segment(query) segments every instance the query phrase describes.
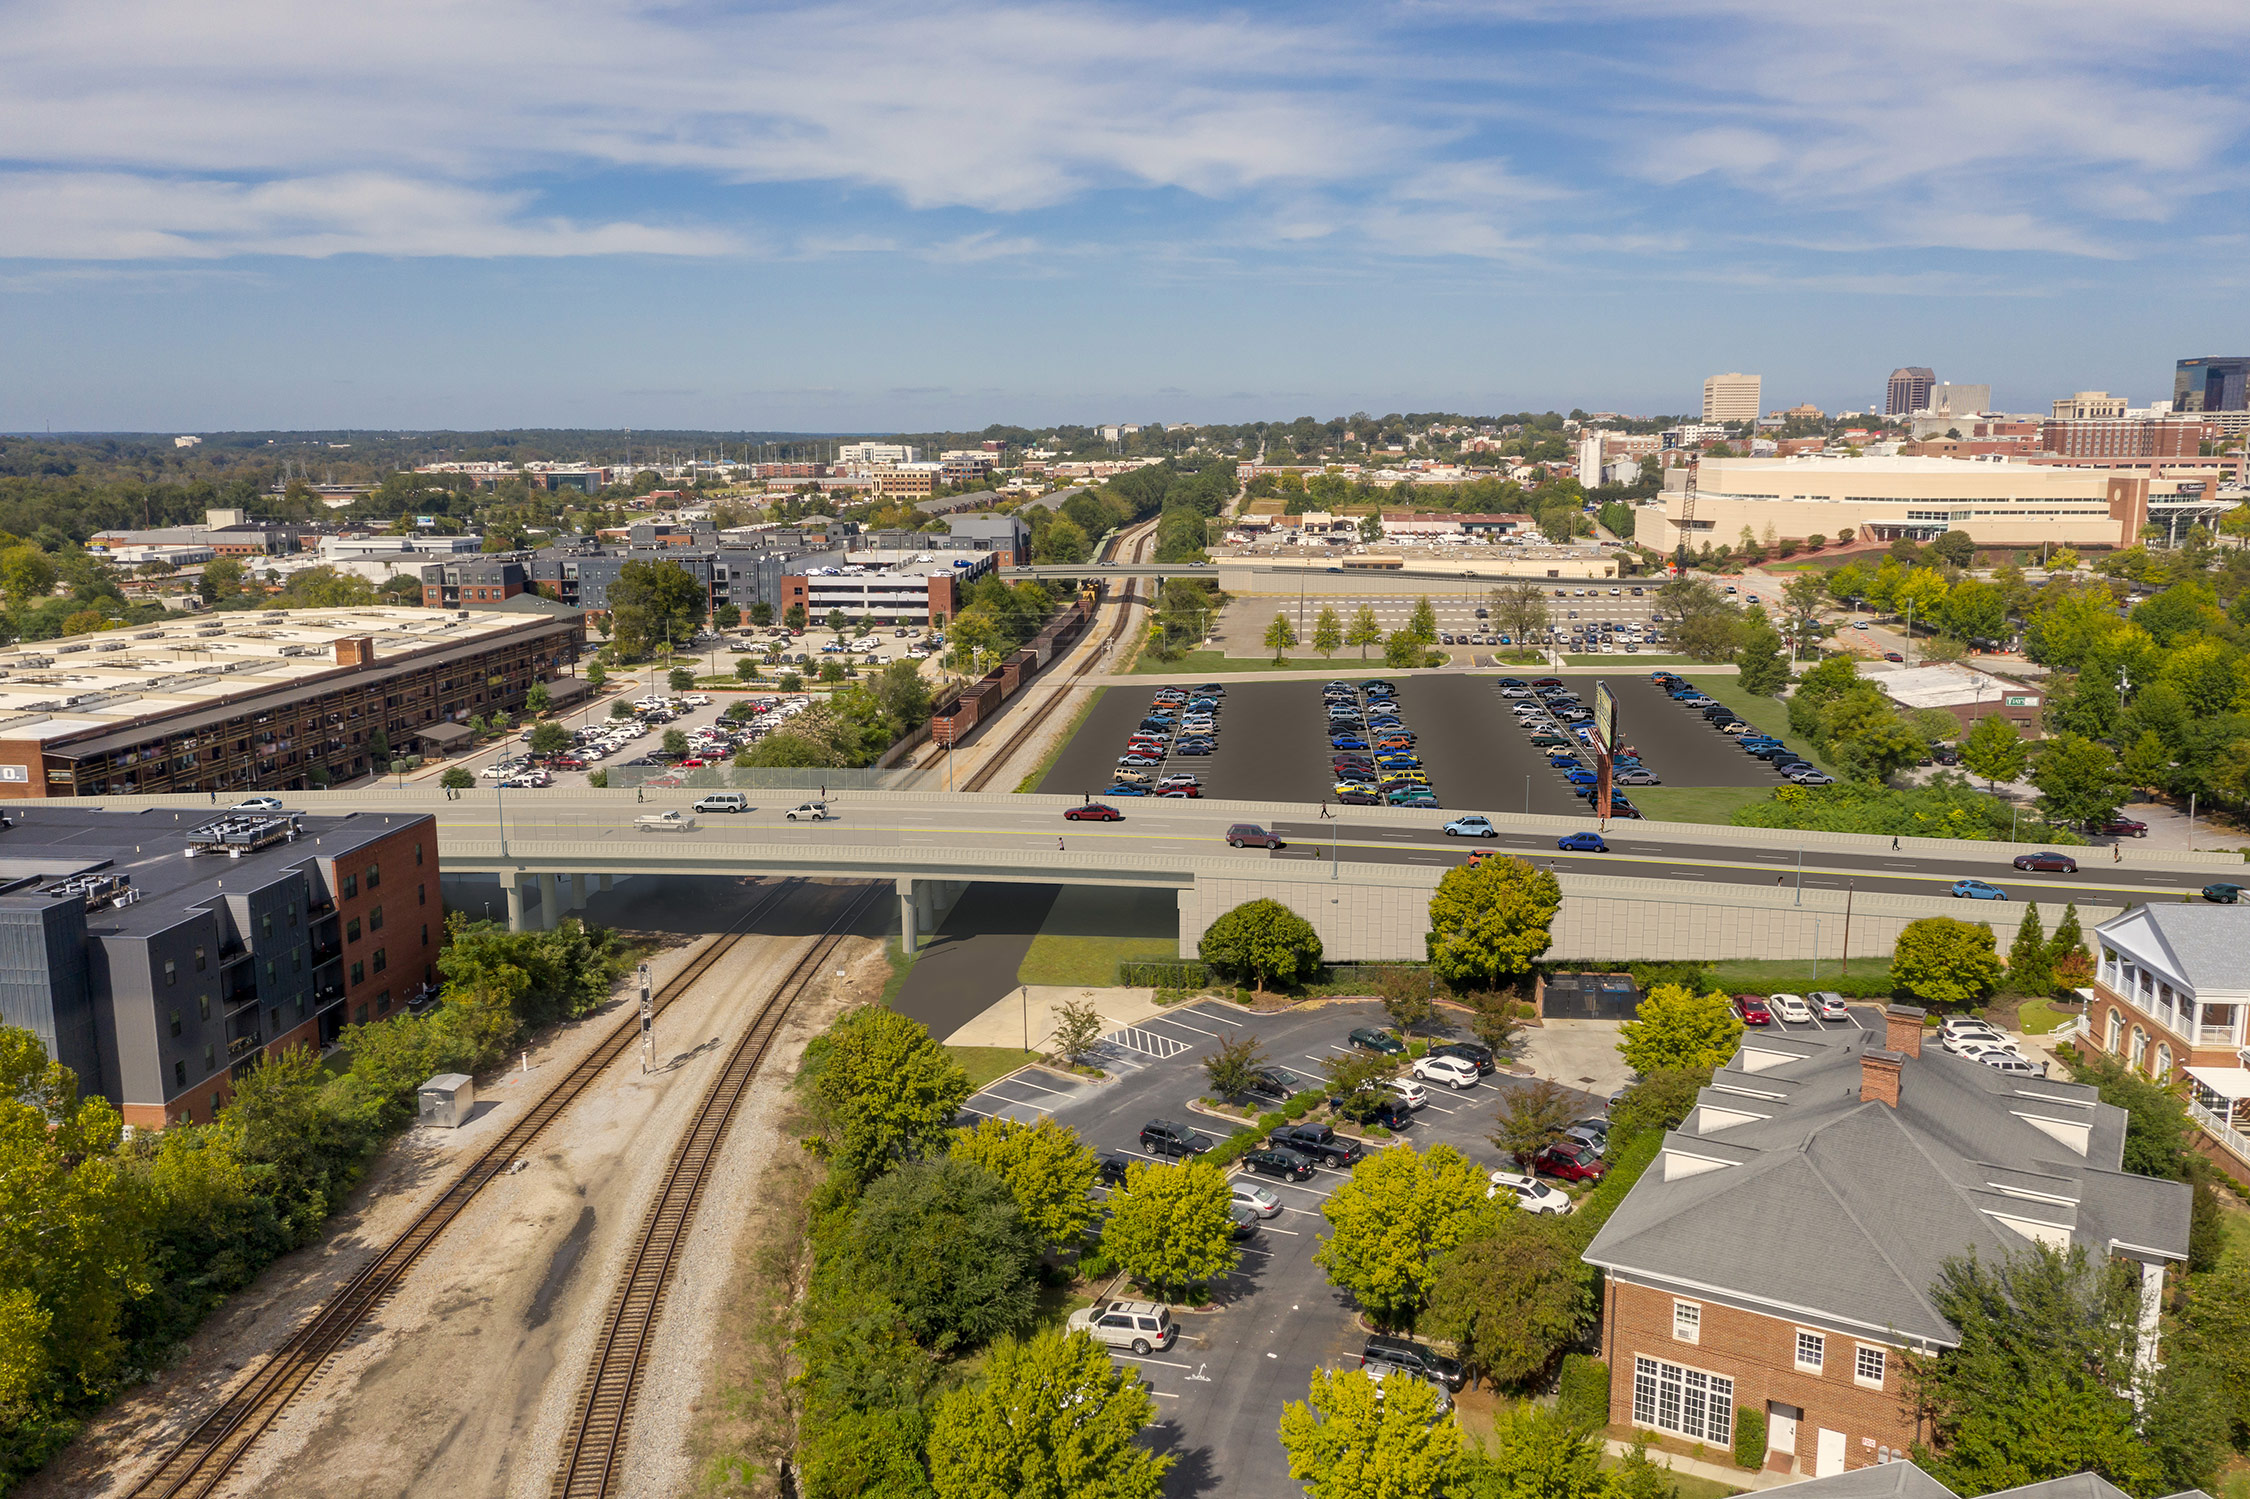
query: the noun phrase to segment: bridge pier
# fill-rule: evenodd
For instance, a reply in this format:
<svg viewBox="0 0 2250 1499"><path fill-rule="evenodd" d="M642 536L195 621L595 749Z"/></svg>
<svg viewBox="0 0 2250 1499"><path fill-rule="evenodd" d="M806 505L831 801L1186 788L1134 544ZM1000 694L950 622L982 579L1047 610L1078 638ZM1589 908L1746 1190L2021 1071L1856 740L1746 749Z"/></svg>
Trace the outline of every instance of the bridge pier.
<svg viewBox="0 0 2250 1499"><path fill-rule="evenodd" d="M910 957L918 950L920 908L921 900L918 881L909 876L899 876L896 881L896 888L899 899L901 951Z"/></svg>
<svg viewBox="0 0 2250 1499"><path fill-rule="evenodd" d="M543 872L537 875L540 906L538 921L540 930L555 930L560 924L558 877L555 873Z"/></svg>
<svg viewBox="0 0 2250 1499"><path fill-rule="evenodd" d="M610 892L613 887L613 876L607 873L599 875L599 890L604 893Z"/></svg>
<svg viewBox="0 0 2250 1499"><path fill-rule="evenodd" d="M521 875L504 876L502 883L506 901L508 931L519 932L525 930L525 894Z"/></svg>
<svg viewBox="0 0 2250 1499"><path fill-rule="evenodd" d="M569 902L569 908L575 911L584 909L588 899L587 886L588 876L582 873L575 873L570 876L571 884Z"/></svg>

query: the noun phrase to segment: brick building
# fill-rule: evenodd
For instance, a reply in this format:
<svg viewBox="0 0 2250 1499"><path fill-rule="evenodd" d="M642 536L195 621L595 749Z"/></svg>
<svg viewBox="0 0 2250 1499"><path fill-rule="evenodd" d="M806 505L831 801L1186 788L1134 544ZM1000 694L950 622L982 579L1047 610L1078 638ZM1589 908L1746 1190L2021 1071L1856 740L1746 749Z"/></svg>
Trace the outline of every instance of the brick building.
<svg viewBox="0 0 2250 1499"><path fill-rule="evenodd" d="M2040 450L2057 456L2075 458L2166 458L2198 456L2207 432L2201 419L2144 419L2119 417L2113 418L2058 419L2041 424Z"/></svg>
<svg viewBox="0 0 2250 1499"><path fill-rule="evenodd" d="M0 832L0 1019L38 1034L50 1055L77 1072L83 1092L105 1095L138 1127L212 1118L246 1068L289 1047L333 1043L343 1027L397 1014L423 986L433 982L443 925L435 819L426 814L303 815L217 812L199 819L160 809L126 815L66 805L20 810Z"/></svg>
<svg viewBox="0 0 2250 1499"><path fill-rule="evenodd" d="M2164 1266L2186 1257L2190 1196L2187 1186L2122 1171L2125 1116L2083 1085L2008 1076L1923 1044L1923 1012L1904 1006L1858 1012L1855 1024L1750 1031L1584 1255L1607 1273L1602 1339L1617 1420L1726 1449L1741 1408L1766 1415L1768 1469L1820 1477L1890 1461L1926 1437L1904 1397L1902 1354L1943 1352L1957 1337L1931 1298L1946 1259L1973 1253L1992 1263L2041 1243L2139 1264L2145 1336L2153 1347Z"/></svg>
<svg viewBox="0 0 2250 1499"><path fill-rule="evenodd" d="M2222 1154L2221 1163L2239 1178L2250 1181L2250 1068L2244 1065L2250 1046L2250 911L2239 904L2151 905L2134 906L2090 933L2097 966L2088 1017L2089 1042L2163 1085L2187 1085L2192 1114Z"/></svg>
<svg viewBox="0 0 2250 1499"><path fill-rule="evenodd" d="M529 574L521 561L481 558L424 567L420 570L424 607L449 609L476 608L496 604L528 590Z"/></svg>

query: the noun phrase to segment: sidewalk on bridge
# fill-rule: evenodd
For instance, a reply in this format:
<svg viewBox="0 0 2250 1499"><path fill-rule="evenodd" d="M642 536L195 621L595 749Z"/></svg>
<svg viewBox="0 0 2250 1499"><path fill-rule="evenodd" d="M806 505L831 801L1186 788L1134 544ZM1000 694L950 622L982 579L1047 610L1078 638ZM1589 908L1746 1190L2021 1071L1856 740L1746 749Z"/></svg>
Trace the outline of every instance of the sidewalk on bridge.
<svg viewBox="0 0 2250 1499"><path fill-rule="evenodd" d="M1017 989L941 1040L947 1045L1043 1048L1054 1032L1061 1003L1085 1001L1094 1003L1104 1022L1104 1032L1140 1022L1162 1012L1152 988L1136 987L1091 988L1072 985L1019 985Z"/></svg>

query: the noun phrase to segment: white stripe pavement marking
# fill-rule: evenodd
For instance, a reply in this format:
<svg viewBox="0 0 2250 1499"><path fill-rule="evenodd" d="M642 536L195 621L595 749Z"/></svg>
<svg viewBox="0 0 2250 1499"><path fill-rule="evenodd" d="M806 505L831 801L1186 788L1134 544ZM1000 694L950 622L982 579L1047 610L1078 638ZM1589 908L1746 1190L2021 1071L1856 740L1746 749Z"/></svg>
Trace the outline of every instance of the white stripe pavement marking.
<svg viewBox="0 0 2250 1499"><path fill-rule="evenodd" d="M1241 1028L1247 1022L1223 1016L1211 1014L1197 1009L1191 1009L1182 1013L1193 1014L1198 1018Z"/></svg>
<svg viewBox="0 0 2250 1499"><path fill-rule="evenodd" d="M1188 1024L1174 1016L1166 1014L1160 1014L1150 1018L1147 1024L1168 1023L1217 1040L1219 1033L1206 1031Z"/></svg>
<svg viewBox="0 0 2250 1499"><path fill-rule="evenodd" d="M1135 1355L1128 1352L1121 1352L1112 1348L1113 1357L1134 1362L1183 1369L1195 1367L1184 1363L1164 1360L1142 1355Z"/></svg>
<svg viewBox="0 0 2250 1499"><path fill-rule="evenodd" d="M1301 1231L1279 1229L1268 1224L1264 1226L1264 1231L1283 1234L1290 1236L1301 1236Z"/></svg>
<svg viewBox="0 0 2250 1499"><path fill-rule="evenodd" d="M1074 1090L1050 1088L1022 1077L1018 1076L1005 1079L1006 1082L1031 1087L1038 1091L1056 1096L1066 1096Z"/></svg>

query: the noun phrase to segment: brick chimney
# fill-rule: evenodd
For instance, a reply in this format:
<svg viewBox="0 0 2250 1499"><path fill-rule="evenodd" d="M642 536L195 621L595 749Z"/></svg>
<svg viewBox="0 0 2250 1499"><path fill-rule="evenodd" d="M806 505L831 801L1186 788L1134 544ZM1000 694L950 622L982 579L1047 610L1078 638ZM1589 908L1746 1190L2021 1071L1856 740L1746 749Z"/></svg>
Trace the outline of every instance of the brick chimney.
<svg viewBox="0 0 2250 1499"><path fill-rule="evenodd" d="M1896 1109L1899 1103L1901 1071L1904 1058L1898 1051L1871 1049L1862 1052L1862 1070L1861 1095L1863 1101L1878 1101Z"/></svg>
<svg viewBox="0 0 2250 1499"><path fill-rule="evenodd" d="M374 659L374 642L371 636L338 638L334 644L335 663L340 666L357 666L370 664Z"/></svg>
<svg viewBox="0 0 2250 1499"><path fill-rule="evenodd" d="M1916 1058L1920 1056L1925 1012L1922 1008L1900 1004L1890 1004L1885 1011L1886 1031L1885 1046L1887 1050L1905 1057Z"/></svg>

